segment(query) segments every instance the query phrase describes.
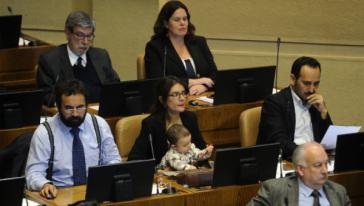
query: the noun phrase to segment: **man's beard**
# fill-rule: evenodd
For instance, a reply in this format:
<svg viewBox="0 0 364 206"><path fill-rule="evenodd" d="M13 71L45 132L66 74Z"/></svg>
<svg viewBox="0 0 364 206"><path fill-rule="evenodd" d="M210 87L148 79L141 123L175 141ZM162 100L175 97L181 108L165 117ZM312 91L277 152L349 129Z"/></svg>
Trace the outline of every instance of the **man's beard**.
<svg viewBox="0 0 364 206"><path fill-rule="evenodd" d="M299 90L295 84L293 87L292 87L297 96L301 99L303 105L306 105L308 101L307 98L309 96L315 93L315 91L313 92L306 92L302 94L305 96L301 96L300 92L299 91Z"/></svg>
<svg viewBox="0 0 364 206"><path fill-rule="evenodd" d="M84 116L82 117L75 116L77 117L72 116L68 118L66 118L62 113L58 113L60 114L60 118L61 120L66 126L71 127L78 127L83 123L86 116L86 114L82 115Z"/></svg>

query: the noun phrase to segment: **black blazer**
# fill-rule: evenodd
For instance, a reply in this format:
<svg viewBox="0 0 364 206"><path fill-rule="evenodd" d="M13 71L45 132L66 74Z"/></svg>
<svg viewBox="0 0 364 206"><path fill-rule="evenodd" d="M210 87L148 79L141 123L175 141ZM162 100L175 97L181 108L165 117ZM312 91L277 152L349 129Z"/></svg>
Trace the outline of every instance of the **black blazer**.
<svg viewBox="0 0 364 206"><path fill-rule="evenodd" d="M262 109L260 125L259 126L259 133L257 141L257 144L271 143L276 142L280 142L283 152L283 157L286 159L291 157L294 150L297 146L294 142L295 122L295 112L294 105L291 92L289 86L280 91L279 93L272 95L265 99ZM309 111L310 111L311 118L313 129L314 139L316 142L320 142L329 126L332 122L329 113L325 120L322 119L320 113L316 108L312 106Z"/></svg>
<svg viewBox="0 0 364 206"><path fill-rule="evenodd" d="M59 76L58 82L67 80L74 79L73 69L68 56L67 47L66 43L57 47L51 49L41 55L40 56L38 61L37 80L37 84L38 88L43 89L49 93L45 96L45 101L49 101L49 95L51 92L53 87L57 81L57 76ZM107 51L103 49L98 48L90 47L86 54L95 69L101 84L112 82L116 82L120 81L118 75L112 67L110 58Z"/></svg>
<svg viewBox="0 0 364 206"><path fill-rule="evenodd" d="M156 78L171 75L178 77L182 79L188 84L188 77L183 63L181 59L174 48L171 42L168 38L158 38L150 41L146 44L144 62L145 60L146 76L148 78ZM185 43L191 56L194 61L197 73L199 77L208 77L214 80L216 75L217 69L211 52L208 46L205 38L200 36L194 36L191 40L185 41ZM166 62L164 67L164 60ZM165 75L164 73L164 69L165 67Z"/></svg>
<svg viewBox="0 0 364 206"><path fill-rule="evenodd" d="M128 160L135 160L148 159L152 158L151 149L149 139L149 134L153 135L152 136L153 146L155 155L156 163L158 165L161 159L169 149L167 142L167 138L165 137L166 127L165 120L156 114L152 114L146 118L142 122L142 126L141 131L134 144L128 156ZM199 129L196 116L193 112L185 111L179 114L183 124L190 132L192 137L191 141L200 149L204 149L206 146Z"/></svg>

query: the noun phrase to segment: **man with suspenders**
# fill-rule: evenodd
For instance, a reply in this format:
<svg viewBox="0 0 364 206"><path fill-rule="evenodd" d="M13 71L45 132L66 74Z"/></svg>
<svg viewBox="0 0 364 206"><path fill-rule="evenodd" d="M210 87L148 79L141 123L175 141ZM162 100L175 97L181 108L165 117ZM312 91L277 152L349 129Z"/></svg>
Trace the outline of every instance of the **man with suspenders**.
<svg viewBox="0 0 364 206"><path fill-rule="evenodd" d="M122 162L110 128L107 123L103 118L87 113L86 93L83 84L77 80L72 80L58 84L55 91L55 97L57 106L59 113L49 119L38 127L34 133L30 147L27 164L25 171L28 189L39 191L41 195L47 198L54 198L57 194L57 187L63 187L86 184L87 173L90 166L113 164Z"/></svg>

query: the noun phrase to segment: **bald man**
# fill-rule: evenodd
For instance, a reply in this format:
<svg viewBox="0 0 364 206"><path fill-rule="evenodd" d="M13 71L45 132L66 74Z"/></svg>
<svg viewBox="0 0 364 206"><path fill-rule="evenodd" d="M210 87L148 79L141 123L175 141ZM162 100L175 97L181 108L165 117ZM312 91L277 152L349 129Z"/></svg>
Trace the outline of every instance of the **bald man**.
<svg viewBox="0 0 364 206"><path fill-rule="evenodd" d="M294 176L277 179L273 179L265 181L258 192L257 196L252 199L248 205L297 205L301 206L316 205L324 206L333 205L339 205L341 206L352 205L345 189L343 186L328 180L328 174L327 165L329 160L324 148L319 144L315 142L310 142L298 146L293 153L292 159L296 175Z"/></svg>

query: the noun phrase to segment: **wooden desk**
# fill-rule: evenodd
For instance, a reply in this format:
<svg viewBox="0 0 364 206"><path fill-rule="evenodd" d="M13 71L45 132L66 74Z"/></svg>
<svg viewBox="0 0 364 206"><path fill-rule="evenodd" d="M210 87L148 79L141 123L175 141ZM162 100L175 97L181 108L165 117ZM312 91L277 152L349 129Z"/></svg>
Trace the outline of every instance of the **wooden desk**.
<svg viewBox="0 0 364 206"><path fill-rule="evenodd" d="M245 205L249 202L251 198L255 196L260 186L259 184L252 184L254 185L234 186L228 186L216 188L202 189L191 188L187 189L179 185L174 185L180 191L172 195L154 195L150 197L139 198L131 201L112 203L105 203L102 205L115 206L117 205L124 206L158 205L162 206L166 205L187 206L207 205L211 206L232 205L236 206ZM329 179L339 183L345 186L352 201L353 205L364 205L364 190L361 188L364 183L364 171L352 171L350 172L344 172L330 175ZM39 196L39 192L27 192L28 196L33 200L42 204L46 204L52 206L65 205L84 199L85 193L85 186L79 186L75 187L65 188L59 190L58 197L52 200L48 200Z"/></svg>
<svg viewBox="0 0 364 206"><path fill-rule="evenodd" d="M215 145L240 144L239 123L239 119L241 112L250 108L261 106L263 102L252 102L254 103L234 104L228 104L213 106L205 106L187 107L188 110L195 112L197 117L200 130L204 139L207 143Z"/></svg>
<svg viewBox="0 0 364 206"><path fill-rule="evenodd" d="M27 46L15 48L4 49L0 49L0 86L4 87L10 90L27 90L36 88L36 83L35 79L36 75L36 69L35 67L38 61L39 56L47 50L55 46L51 45L44 45L40 46Z"/></svg>
<svg viewBox="0 0 364 206"><path fill-rule="evenodd" d="M29 126L25 127L8 129L0 129L0 149L3 148L13 141L15 138L22 134L29 133L34 131L38 125L32 125L34 126Z"/></svg>

